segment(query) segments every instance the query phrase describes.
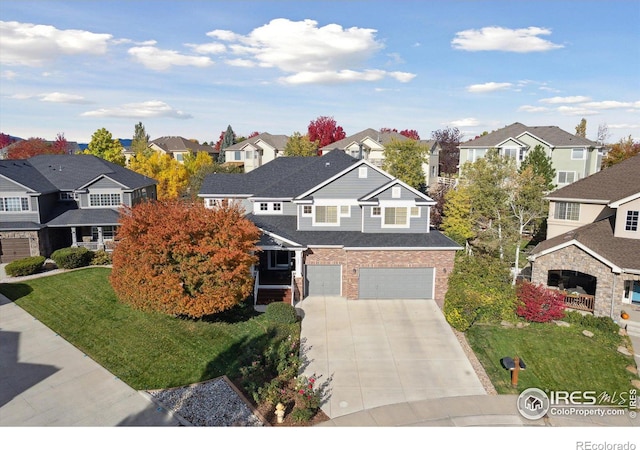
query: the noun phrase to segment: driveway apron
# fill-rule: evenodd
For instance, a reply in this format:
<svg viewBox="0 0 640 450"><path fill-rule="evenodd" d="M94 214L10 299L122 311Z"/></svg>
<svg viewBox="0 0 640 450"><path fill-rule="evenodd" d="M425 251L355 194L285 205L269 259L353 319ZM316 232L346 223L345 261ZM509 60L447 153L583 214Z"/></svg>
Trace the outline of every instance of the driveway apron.
<svg viewBox="0 0 640 450"><path fill-rule="evenodd" d="M321 407L328 417L333 418L381 406L436 398L487 394L441 311L433 300L347 300L341 297L308 297L296 306L303 314L301 337L304 357L308 363L304 370L305 375L316 375L319 383L328 382L328 401Z"/></svg>

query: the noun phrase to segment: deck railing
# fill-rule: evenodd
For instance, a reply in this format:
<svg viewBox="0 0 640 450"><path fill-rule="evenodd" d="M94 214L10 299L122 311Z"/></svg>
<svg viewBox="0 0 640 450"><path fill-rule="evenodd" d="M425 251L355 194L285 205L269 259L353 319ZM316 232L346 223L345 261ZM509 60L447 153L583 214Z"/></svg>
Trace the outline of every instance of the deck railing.
<svg viewBox="0 0 640 450"><path fill-rule="evenodd" d="M574 293L566 293L564 300L565 307L578 310L589 312L593 312L594 310L595 296L593 295Z"/></svg>

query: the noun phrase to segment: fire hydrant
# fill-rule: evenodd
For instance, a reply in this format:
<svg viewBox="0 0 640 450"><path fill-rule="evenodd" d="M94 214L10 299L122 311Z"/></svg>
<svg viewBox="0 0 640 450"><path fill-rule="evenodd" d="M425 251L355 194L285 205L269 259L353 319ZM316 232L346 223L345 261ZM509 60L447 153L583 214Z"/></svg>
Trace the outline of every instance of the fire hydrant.
<svg viewBox="0 0 640 450"><path fill-rule="evenodd" d="M285 406L281 404L283 403L277 403L275 412L277 419L277 423L283 423L283 421L285 413Z"/></svg>

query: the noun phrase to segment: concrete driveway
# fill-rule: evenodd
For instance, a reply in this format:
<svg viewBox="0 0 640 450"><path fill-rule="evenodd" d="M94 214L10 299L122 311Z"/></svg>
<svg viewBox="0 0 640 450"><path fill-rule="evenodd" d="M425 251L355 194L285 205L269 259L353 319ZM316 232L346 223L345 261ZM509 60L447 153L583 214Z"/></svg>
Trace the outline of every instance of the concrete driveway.
<svg viewBox="0 0 640 450"><path fill-rule="evenodd" d="M303 373L319 375L318 384L330 378L329 401L321 408L332 419L344 415L385 405L444 397L482 395L486 393L471 364L435 302L431 300L349 300L339 297L308 297L295 306L303 313L301 338L308 365Z"/></svg>

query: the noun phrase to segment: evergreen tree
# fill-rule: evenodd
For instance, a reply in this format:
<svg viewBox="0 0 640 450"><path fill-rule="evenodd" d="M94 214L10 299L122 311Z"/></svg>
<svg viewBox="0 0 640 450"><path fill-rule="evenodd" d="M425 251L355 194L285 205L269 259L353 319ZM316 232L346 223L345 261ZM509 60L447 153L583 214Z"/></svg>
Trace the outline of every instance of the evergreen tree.
<svg viewBox="0 0 640 450"><path fill-rule="evenodd" d="M222 142L220 146L220 152L218 158L218 163L224 163L226 160L225 153L225 149L235 144L236 142L236 138L231 125L228 125L226 132L224 132L224 136Z"/></svg>
<svg viewBox="0 0 640 450"><path fill-rule="evenodd" d="M145 154L145 156L149 156L152 150L149 148L149 144L150 136L146 133L144 125L140 122L135 125L135 129L131 146L131 150L133 153L135 155L141 152Z"/></svg>
<svg viewBox="0 0 640 450"><path fill-rule="evenodd" d="M556 188L554 183L556 172L552 165L552 161L551 157L546 155L544 148L540 145L536 145L534 149L527 154L520 166L519 170L520 174L530 166L534 174L543 178L544 182L544 188L548 193Z"/></svg>

